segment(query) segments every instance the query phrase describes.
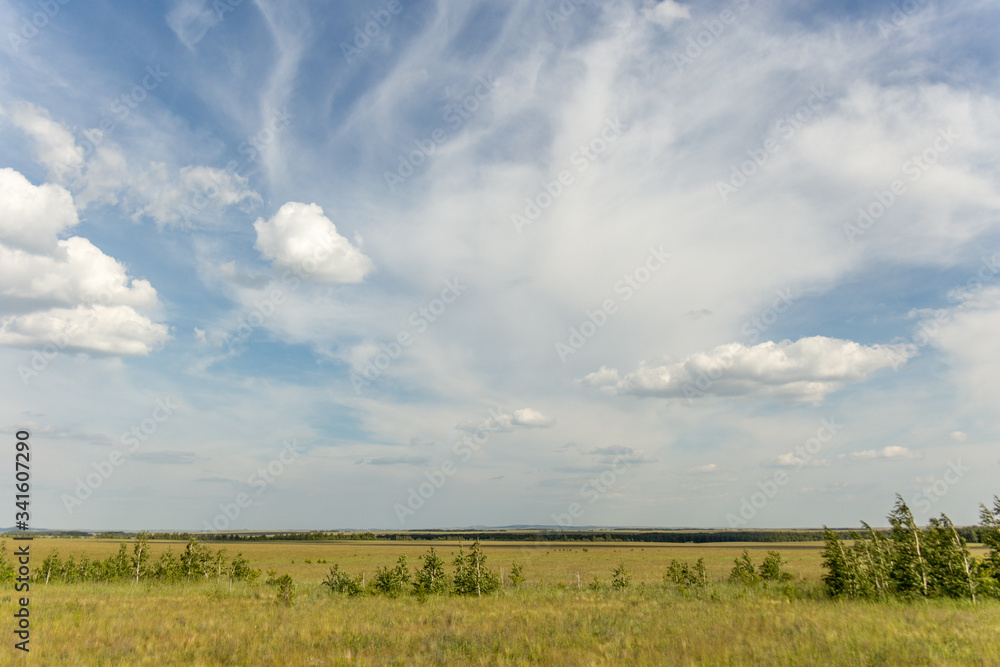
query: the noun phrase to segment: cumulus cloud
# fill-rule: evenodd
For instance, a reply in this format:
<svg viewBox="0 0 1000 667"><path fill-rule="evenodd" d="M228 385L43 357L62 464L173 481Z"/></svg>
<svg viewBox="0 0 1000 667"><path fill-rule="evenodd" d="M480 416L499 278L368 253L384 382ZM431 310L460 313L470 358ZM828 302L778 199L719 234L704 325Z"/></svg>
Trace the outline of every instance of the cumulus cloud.
<svg viewBox="0 0 1000 667"><path fill-rule="evenodd" d="M861 451L839 456L839 458L854 461L860 461L880 459L910 459L919 458L918 454L903 446L887 446L878 450L869 450Z"/></svg>
<svg viewBox="0 0 1000 667"><path fill-rule="evenodd" d="M314 203L287 202L268 220L259 217L254 224L257 235L256 249L278 269L291 270L307 280L324 283L360 283L374 268L372 261L338 232L333 222L325 216L322 208Z"/></svg>
<svg viewBox="0 0 1000 667"><path fill-rule="evenodd" d="M155 323L138 311L159 307L156 291L148 281L129 277L124 266L82 237L58 238L58 234L77 224L77 215L70 192L55 184L33 185L21 174L11 169L0 169L0 264L5 268L0 277L0 304L10 314L0 319L0 344L23 346L59 341L61 347L113 354L146 354L169 338L166 326Z"/></svg>
<svg viewBox="0 0 1000 667"><path fill-rule="evenodd" d="M511 417L511 424L514 426L528 428L545 428L553 426L556 420L530 408L523 408L514 411Z"/></svg>
<svg viewBox="0 0 1000 667"><path fill-rule="evenodd" d="M550 428L556 424L556 420L534 409L526 407L509 412L494 410L490 411L491 416L484 420L464 422L456 425L456 429L471 432L475 432L480 430L509 432L518 429L543 428Z"/></svg>
<svg viewBox="0 0 1000 667"><path fill-rule="evenodd" d="M57 240L57 235L65 229L76 225L78 221L71 194L63 187L53 184L33 185L21 173L9 168L2 168L0 172L0 236L5 246L32 252L46 252L54 250Z"/></svg>
<svg viewBox="0 0 1000 667"><path fill-rule="evenodd" d="M734 343L719 346L708 352L695 353L677 361L642 362L639 368L619 379L617 370L603 367L579 380L583 384L601 388L616 394L670 398L682 397L695 398L710 394L722 396L769 396L795 401L821 402L826 395L841 388L845 383L864 381L874 371L903 363L915 353L912 347L900 344L865 346L852 341L816 336L793 341L767 342L752 346Z"/></svg>

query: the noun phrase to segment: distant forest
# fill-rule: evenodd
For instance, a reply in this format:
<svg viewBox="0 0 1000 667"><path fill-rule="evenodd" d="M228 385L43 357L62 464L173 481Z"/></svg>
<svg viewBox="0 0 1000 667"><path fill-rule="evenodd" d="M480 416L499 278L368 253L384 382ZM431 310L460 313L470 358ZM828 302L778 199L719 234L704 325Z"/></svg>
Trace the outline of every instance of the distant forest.
<svg viewBox="0 0 1000 667"><path fill-rule="evenodd" d="M493 530L357 531L301 531L231 532L210 533L162 532L149 534L152 539L188 541L192 536L204 541L249 542L272 541L326 541L349 540L378 541L434 540L455 541L503 541L524 542L541 541L637 543L704 543L737 542L758 543L823 541L825 534L822 529L784 530L668 530L598 529L499 529ZM46 533L57 536L87 536L108 539L134 538L135 533L125 532L88 533L76 531ZM982 526L955 527L959 535L968 543L981 543L980 533ZM842 539L850 539L852 530L836 528L832 531ZM875 530L889 534L890 528Z"/></svg>

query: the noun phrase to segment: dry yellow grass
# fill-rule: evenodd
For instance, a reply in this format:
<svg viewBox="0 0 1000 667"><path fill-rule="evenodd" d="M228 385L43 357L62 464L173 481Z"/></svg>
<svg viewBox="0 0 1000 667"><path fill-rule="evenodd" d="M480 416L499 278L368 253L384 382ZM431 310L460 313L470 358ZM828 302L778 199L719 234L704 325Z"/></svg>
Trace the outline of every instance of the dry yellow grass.
<svg viewBox="0 0 1000 667"><path fill-rule="evenodd" d="M1000 604L935 601L906 604L838 603L819 597L819 544L682 545L556 544L528 547L507 543L485 545L490 562L507 570L514 559L526 564L526 585L488 598L431 597L422 602L411 596L394 599L331 595L319 583L331 565L314 563L318 558L340 563L348 572L370 572L406 553L413 560L426 551L428 544L401 542L281 543L226 544L230 556L241 550L258 567L291 574L299 585L294 607L277 605L271 588L209 582L171 585L129 584L34 585L32 591L32 650L29 656L14 656L11 639L0 651L0 662L48 665L264 665L407 664L839 664L1000 665ZM777 549L790 561L787 569L797 577L796 594L783 594L781 586L756 591L718 583L706 592L684 593L662 586L662 576L671 558L690 562L704 556L712 578L723 579L742 548L748 548L758 563L766 549ZM117 541L38 539L33 544L33 563L36 567L52 548L63 554L104 558L117 550ZM633 572L633 588L623 593L587 590L586 583L596 575L607 583L612 568L621 561ZM433 543L446 562L457 544ZM14 599L3 595L2 616L10 621ZM155 544L154 555L168 546L179 552L183 544ZM577 571L584 586L577 590Z"/></svg>

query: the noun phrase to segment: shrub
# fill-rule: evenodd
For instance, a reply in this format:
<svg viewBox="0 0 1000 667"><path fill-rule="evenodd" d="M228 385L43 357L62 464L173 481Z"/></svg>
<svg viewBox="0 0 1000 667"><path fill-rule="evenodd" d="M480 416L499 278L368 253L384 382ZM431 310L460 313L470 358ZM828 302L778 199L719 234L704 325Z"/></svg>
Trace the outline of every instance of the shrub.
<svg viewBox="0 0 1000 667"><path fill-rule="evenodd" d="M523 568L521 564L516 561L512 563L510 579L512 587L518 587L524 581Z"/></svg>
<svg viewBox="0 0 1000 667"><path fill-rule="evenodd" d="M783 559L779 552L775 551L768 551L766 556L758 569L758 573L761 580L766 581L787 581L793 578L791 574L781 570L783 565L787 564L787 560Z"/></svg>
<svg viewBox="0 0 1000 667"><path fill-rule="evenodd" d="M631 575L623 563L620 563L618 567L613 572L611 585L614 590L623 590L629 587L631 583Z"/></svg>
<svg viewBox="0 0 1000 667"><path fill-rule="evenodd" d="M443 594L449 591L451 584L444 569L444 562L435 552L432 546L428 553L419 557L423 564L421 568L415 571L415 579L413 583L414 592L418 594Z"/></svg>
<svg viewBox="0 0 1000 667"><path fill-rule="evenodd" d="M409 570L406 564L406 555L401 555L398 560L396 565L391 568L378 568L375 574L369 583L369 587L373 593L386 595L390 597L396 597L402 593L405 585L409 582L410 574Z"/></svg>
<svg viewBox="0 0 1000 667"><path fill-rule="evenodd" d="M454 576L454 589L457 594L480 596L494 592L500 588L500 577L496 572L489 570L486 564L486 557L478 539L470 548L469 553L465 554L461 547L458 555L454 561L456 570Z"/></svg>
<svg viewBox="0 0 1000 667"><path fill-rule="evenodd" d="M279 577L272 576L267 583L273 586L277 589L277 593L276 601L287 606L293 606L296 592L294 582L290 575L286 574Z"/></svg>
<svg viewBox="0 0 1000 667"><path fill-rule="evenodd" d="M330 570L322 585L326 586L330 589L331 593L342 593L352 597L361 595L364 592L360 576L352 579L346 572L341 571L339 565L334 565Z"/></svg>
<svg viewBox="0 0 1000 667"><path fill-rule="evenodd" d="M753 564L748 552L745 548L742 555L734 560L734 565L729 578L731 582L738 583L745 585L755 585L760 582L760 578Z"/></svg>
<svg viewBox="0 0 1000 667"><path fill-rule="evenodd" d="M6 544L5 540L0 541L0 583L12 582L15 578L15 569L14 564L7 555Z"/></svg>

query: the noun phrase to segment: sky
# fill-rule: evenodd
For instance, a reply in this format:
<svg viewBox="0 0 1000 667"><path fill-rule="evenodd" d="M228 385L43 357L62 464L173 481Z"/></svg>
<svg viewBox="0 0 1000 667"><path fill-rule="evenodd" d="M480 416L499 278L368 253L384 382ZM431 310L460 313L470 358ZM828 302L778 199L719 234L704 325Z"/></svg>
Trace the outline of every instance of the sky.
<svg viewBox="0 0 1000 667"><path fill-rule="evenodd" d="M109 530L415 529L521 525L758 528L881 525L898 492L922 522L943 512L959 525L977 522L979 506L1000 492L1000 347L1000 86L997 79L999 5L988 1L820 2L589 0L162 1L0 0L0 436L12 446L27 431L31 445L31 525L39 528ZM13 470L0 483L5 498L15 494Z"/></svg>

